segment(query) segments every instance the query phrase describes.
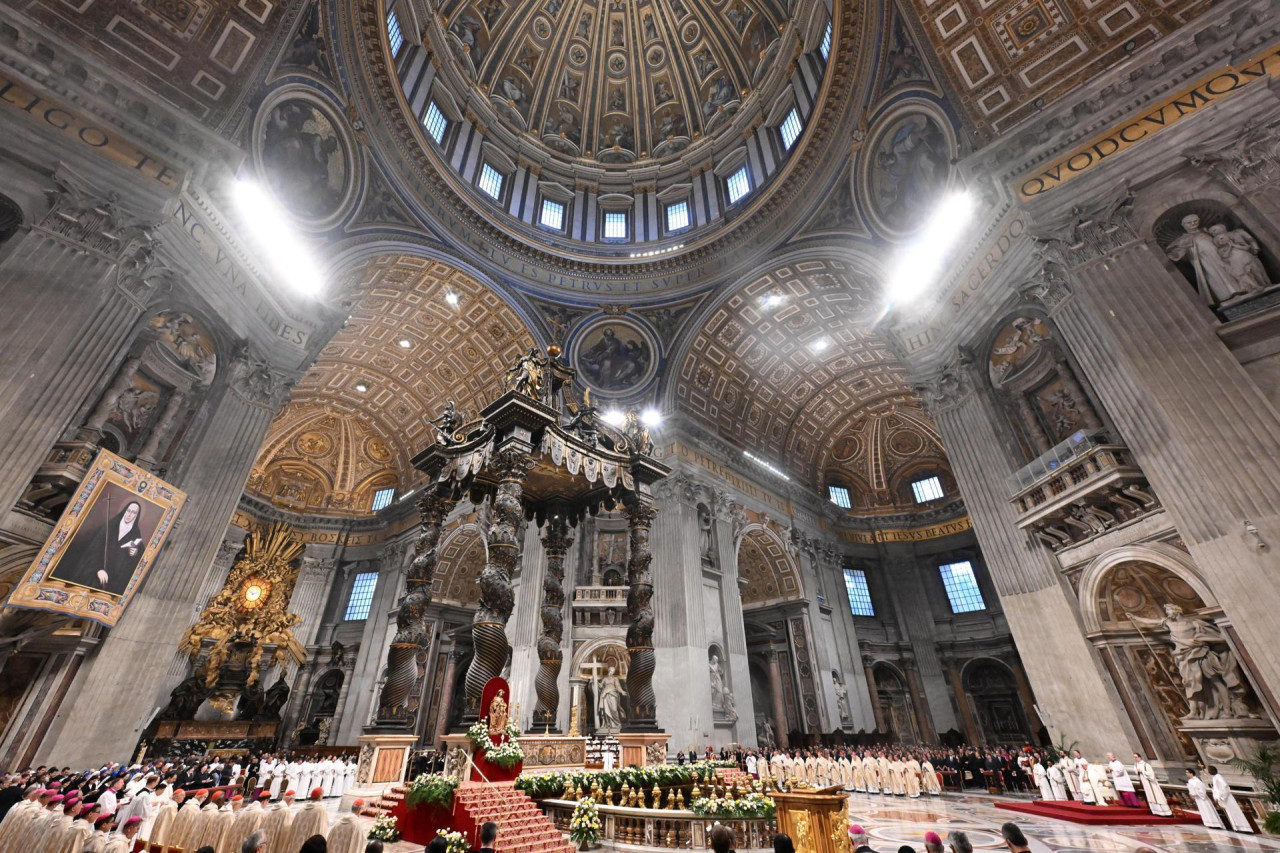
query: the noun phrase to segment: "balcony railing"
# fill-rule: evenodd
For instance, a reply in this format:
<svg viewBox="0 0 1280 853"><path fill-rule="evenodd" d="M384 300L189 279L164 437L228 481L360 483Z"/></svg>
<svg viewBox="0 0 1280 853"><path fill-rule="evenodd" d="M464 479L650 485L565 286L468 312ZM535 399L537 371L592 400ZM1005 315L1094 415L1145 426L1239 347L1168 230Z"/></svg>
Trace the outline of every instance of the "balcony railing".
<svg viewBox="0 0 1280 853"><path fill-rule="evenodd" d="M580 586L575 588L574 595L574 606L583 605L625 606L628 591L628 587L622 586Z"/></svg>
<svg viewBox="0 0 1280 853"><path fill-rule="evenodd" d="M659 810L600 805L598 809L602 825L601 840L614 845L638 845L671 849L700 850L709 848L710 828L716 823L722 823L734 831L736 851L770 850L777 831L775 818L764 818L741 820L703 817L686 810ZM540 801L541 806L560 830L568 832L575 802L552 799Z"/></svg>
<svg viewBox="0 0 1280 853"><path fill-rule="evenodd" d="M1017 526L1031 531L1056 550L1080 543L1141 517L1160 508L1159 502L1127 447L1109 441L1103 432L1088 433L1078 432L1017 472L1012 480L1016 491L1011 499L1017 513Z"/></svg>

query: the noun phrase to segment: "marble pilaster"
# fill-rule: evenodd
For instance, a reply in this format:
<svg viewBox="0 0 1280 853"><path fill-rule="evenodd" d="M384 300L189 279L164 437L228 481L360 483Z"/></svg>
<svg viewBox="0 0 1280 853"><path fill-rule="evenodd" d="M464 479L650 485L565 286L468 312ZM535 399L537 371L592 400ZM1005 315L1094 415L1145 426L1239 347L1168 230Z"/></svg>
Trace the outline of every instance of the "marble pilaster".
<svg viewBox="0 0 1280 853"><path fill-rule="evenodd" d="M112 759L121 743L133 744L156 709L162 706L177 679L161 680L155 674L167 670L178 641L191 622L190 615L202 588L190 578L204 576L215 558L267 428L288 385L259 360L242 358L226 360L227 377L218 394L211 396L212 414L201 434L185 436L181 459L170 469L169 480L189 493L189 500L165 548L129 609L82 669L75 688L80 695L94 697L92 702L64 702L56 726L41 749L42 759L75 766L88 766ZM105 706L114 710L109 714L100 713Z"/></svg>

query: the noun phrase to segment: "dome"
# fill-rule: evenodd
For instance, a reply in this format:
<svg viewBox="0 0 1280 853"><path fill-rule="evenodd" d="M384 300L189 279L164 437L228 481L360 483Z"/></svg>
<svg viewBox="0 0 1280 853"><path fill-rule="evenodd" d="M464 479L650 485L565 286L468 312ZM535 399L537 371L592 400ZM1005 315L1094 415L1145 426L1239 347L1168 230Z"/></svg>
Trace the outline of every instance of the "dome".
<svg viewBox="0 0 1280 853"><path fill-rule="evenodd" d="M706 4L677 0L588 2L584 0L546 0L534 7L501 0L456 0L443 6L444 36L473 88L509 131L527 134L558 154L589 159L607 167L627 166L641 159L662 162L677 156L695 141L728 129L744 98L764 83L774 90L785 75L769 73L769 59L781 47L780 34L791 24L787 7L772 0L729 0Z"/></svg>
<svg viewBox="0 0 1280 853"><path fill-rule="evenodd" d="M664 252L687 251L763 207L811 137L826 135L807 131L823 100L834 25L821 0L727 0L698 4L683 0L546 0L518 5L506 0L449 0L421 24L421 39L404 39L410 8L393 4L387 26L397 35L388 42L399 87L399 109L435 167L480 216L527 247L548 246L583 260L630 263Z"/></svg>

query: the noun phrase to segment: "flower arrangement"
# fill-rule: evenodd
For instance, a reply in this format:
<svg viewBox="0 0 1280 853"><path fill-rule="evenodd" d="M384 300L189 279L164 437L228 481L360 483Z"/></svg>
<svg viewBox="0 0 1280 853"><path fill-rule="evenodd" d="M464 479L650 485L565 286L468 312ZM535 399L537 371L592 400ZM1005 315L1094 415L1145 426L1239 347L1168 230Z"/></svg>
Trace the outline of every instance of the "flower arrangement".
<svg viewBox="0 0 1280 853"><path fill-rule="evenodd" d="M485 759L507 770L524 760L525 754L518 740L520 732L515 723L509 722L504 729L508 739L501 745L494 744L489 734L487 722L478 721L467 730L466 734L476 748L483 750Z"/></svg>
<svg viewBox="0 0 1280 853"><path fill-rule="evenodd" d="M696 814L702 816L736 819L770 818L776 815L776 805L772 799L760 793L752 792L738 799L703 797L694 800L690 809Z"/></svg>
<svg viewBox="0 0 1280 853"><path fill-rule="evenodd" d="M425 773L418 776L410 785L405 795L406 804L412 809L423 804L430 806L447 808L451 805L454 792L460 783L456 778L445 776Z"/></svg>
<svg viewBox="0 0 1280 853"><path fill-rule="evenodd" d="M465 838L463 832L441 829L437 831L437 836L445 839L447 843L447 853L469 853L470 847Z"/></svg>
<svg viewBox="0 0 1280 853"><path fill-rule="evenodd" d="M655 784L666 787L697 783L704 784L712 780L718 767L731 765L732 762L702 761L693 764L681 765L659 765L640 767L620 768L608 771L584 771L569 773L551 773L523 775L516 782L516 788L533 797L558 797L572 784L580 790L589 791L595 783L602 790L609 788L619 791L624 783L633 788L638 786L648 790Z"/></svg>
<svg viewBox="0 0 1280 853"><path fill-rule="evenodd" d="M601 826L597 805L593 798L587 797L577 803L572 814L569 835L574 842L583 845L594 845L600 840Z"/></svg>
<svg viewBox="0 0 1280 853"><path fill-rule="evenodd" d="M389 843L400 841L401 835L397 827L397 818L391 815L384 815L378 817L368 833L367 840L377 840Z"/></svg>

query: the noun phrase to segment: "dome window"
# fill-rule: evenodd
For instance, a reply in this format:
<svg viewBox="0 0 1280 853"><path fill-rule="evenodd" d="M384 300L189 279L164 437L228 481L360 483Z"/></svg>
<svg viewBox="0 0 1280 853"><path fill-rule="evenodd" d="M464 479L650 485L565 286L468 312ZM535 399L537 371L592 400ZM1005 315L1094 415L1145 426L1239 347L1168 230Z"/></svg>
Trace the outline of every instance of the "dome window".
<svg viewBox="0 0 1280 853"><path fill-rule="evenodd" d="M539 216L539 223L546 228L557 231L563 231L566 208L564 204L551 199L543 198Z"/></svg>
<svg viewBox="0 0 1280 853"><path fill-rule="evenodd" d="M496 201L501 201L504 180L504 176L488 163L484 163L479 176L478 185L481 191Z"/></svg>
<svg viewBox="0 0 1280 853"><path fill-rule="evenodd" d="M832 22L828 21L824 33L820 47L821 54L824 61L828 60L832 42L833 30Z"/></svg>
<svg viewBox="0 0 1280 853"><path fill-rule="evenodd" d="M942 498L944 493L939 477L933 476L912 482L912 490L916 504L921 504Z"/></svg>
<svg viewBox="0 0 1280 853"><path fill-rule="evenodd" d="M751 192L751 183L747 165L745 164L729 176L726 182L726 189L730 205L735 204Z"/></svg>
<svg viewBox="0 0 1280 853"><path fill-rule="evenodd" d="M606 212L604 215L604 228L603 232L605 240L625 240L627 237L627 214L624 212Z"/></svg>
<svg viewBox="0 0 1280 853"><path fill-rule="evenodd" d="M790 111L780 127L780 134L784 149L789 151L793 147L800 136L803 128L797 108L793 107Z"/></svg>
<svg viewBox="0 0 1280 853"><path fill-rule="evenodd" d="M393 59L398 55L404 44L404 39L400 23L396 12L394 10L387 12L386 22L389 46Z"/></svg>
<svg viewBox="0 0 1280 853"><path fill-rule="evenodd" d="M666 205L665 210L666 229L668 233L674 233L688 228L690 224L690 210L687 200L682 200Z"/></svg>
<svg viewBox="0 0 1280 853"><path fill-rule="evenodd" d="M443 144L445 134L448 128L448 120L433 99L428 105L423 121L423 126L431 137L438 144Z"/></svg>

